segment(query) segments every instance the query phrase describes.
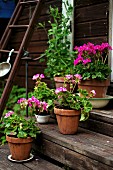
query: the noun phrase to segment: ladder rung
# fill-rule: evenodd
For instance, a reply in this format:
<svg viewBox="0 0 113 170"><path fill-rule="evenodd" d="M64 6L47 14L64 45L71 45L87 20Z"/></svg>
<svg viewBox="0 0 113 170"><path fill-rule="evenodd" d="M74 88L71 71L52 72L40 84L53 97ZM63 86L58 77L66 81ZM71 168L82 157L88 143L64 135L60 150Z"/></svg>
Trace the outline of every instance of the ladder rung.
<svg viewBox="0 0 113 170"><path fill-rule="evenodd" d="M9 28L28 28L29 25L10 25Z"/></svg>
<svg viewBox="0 0 113 170"><path fill-rule="evenodd" d="M5 53L9 53L11 51L7 50L4 50L0 49L0 52ZM18 51L14 51L13 53L18 54Z"/></svg>
<svg viewBox="0 0 113 170"><path fill-rule="evenodd" d="M39 0L36 0L32 1L20 2L20 4L24 4L33 3L39 2Z"/></svg>

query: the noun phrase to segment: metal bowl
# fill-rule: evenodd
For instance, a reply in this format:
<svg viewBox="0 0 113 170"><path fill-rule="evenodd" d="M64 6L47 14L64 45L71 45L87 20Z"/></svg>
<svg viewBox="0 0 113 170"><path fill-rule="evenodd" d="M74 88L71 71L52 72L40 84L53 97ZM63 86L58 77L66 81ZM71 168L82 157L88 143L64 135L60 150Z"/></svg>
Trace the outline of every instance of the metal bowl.
<svg viewBox="0 0 113 170"><path fill-rule="evenodd" d="M113 96L106 95L106 97L104 98L91 98L89 99L94 109L95 107L97 109L98 108L102 108L106 106L109 102L109 101L113 99Z"/></svg>

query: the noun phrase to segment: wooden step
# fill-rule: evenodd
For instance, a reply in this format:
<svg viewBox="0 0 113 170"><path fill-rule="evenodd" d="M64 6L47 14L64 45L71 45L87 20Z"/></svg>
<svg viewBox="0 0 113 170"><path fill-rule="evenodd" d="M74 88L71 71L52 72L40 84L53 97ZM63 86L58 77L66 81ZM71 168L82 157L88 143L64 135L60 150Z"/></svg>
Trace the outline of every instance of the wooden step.
<svg viewBox="0 0 113 170"><path fill-rule="evenodd" d="M35 142L34 149L36 149L38 153L39 152L45 155L66 165L75 170L113 170L113 138L108 136L107 136L97 133L81 128L79 128L77 134L73 135L63 135L59 132L57 124L55 123L50 122L49 124L44 125L39 125L42 131L42 135L43 139L40 147Z"/></svg>
<svg viewBox="0 0 113 170"><path fill-rule="evenodd" d="M28 28L30 26L28 25L10 25L9 28Z"/></svg>
<svg viewBox="0 0 113 170"><path fill-rule="evenodd" d="M103 134L113 137L113 110L111 109L107 110L106 108L106 110L100 109L101 110L97 109L94 109L90 114L90 116L88 120L84 122L80 122L79 126L93 131Z"/></svg>
<svg viewBox="0 0 113 170"><path fill-rule="evenodd" d="M64 169L60 167L48 161L47 161L39 156L35 155L34 156L33 160L31 160L28 162L24 162L20 163L12 162L7 159L8 155L10 155L9 149L7 145L3 145L5 146L1 146L0 149L0 170L19 170L17 169L24 170L62 170Z"/></svg>
<svg viewBox="0 0 113 170"><path fill-rule="evenodd" d="M20 2L20 6L21 4L25 4L36 3L40 1L38 0L32 0L34 1L30 1Z"/></svg>
<svg viewBox="0 0 113 170"><path fill-rule="evenodd" d="M9 53L11 51L7 50L0 49L0 52L3 53ZM14 51L13 53L18 54L18 51Z"/></svg>

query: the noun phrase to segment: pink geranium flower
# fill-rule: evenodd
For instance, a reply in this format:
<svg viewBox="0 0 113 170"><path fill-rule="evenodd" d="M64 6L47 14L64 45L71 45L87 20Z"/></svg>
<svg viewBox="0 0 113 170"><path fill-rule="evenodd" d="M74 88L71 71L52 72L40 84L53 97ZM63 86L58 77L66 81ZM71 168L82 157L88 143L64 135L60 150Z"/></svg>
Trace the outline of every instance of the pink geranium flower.
<svg viewBox="0 0 113 170"><path fill-rule="evenodd" d="M85 59L84 58L83 63L84 65L91 62L91 59L89 58Z"/></svg>
<svg viewBox="0 0 113 170"><path fill-rule="evenodd" d="M38 79L40 75L38 74L37 74L33 76L32 80L34 80Z"/></svg>
<svg viewBox="0 0 113 170"><path fill-rule="evenodd" d="M63 87L60 87L56 89L55 92L57 95L59 92L63 92L67 91L67 89Z"/></svg>
<svg viewBox="0 0 113 170"><path fill-rule="evenodd" d="M81 62L83 61L83 57L79 56L78 58L74 60L74 66L75 66Z"/></svg>
<svg viewBox="0 0 113 170"><path fill-rule="evenodd" d="M37 74L33 76L32 80L35 80L45 78L44 74Z"/></svg>
<svg viewBox="0 0 113 170"><path fill-rule="evenodd" d="M72 79L73 77L73 75L66 75L66 77L65 75L66 79Z"/></svg>
<svg viewBox="0 0 113 170"><path fill-rule="evenodd" d="M79 74L76 74L73 76L79 80L83 79L81 78L83 77Z"/></svg>
<svg viewBox="0 0 113 170"><path fill-rule="evenodd" d="M13 114L15 113L13 111L9 111L9 112L5 114L4 118L7 118Z"/></svg>
<svg viewBox="0 0 113 170"><path fill-rule="evenodd" d="M16 102L19 104L20 104L26 101L26 99L25 98L21 98Z"/></svg>
<svg viewBox="0 0 113 170"><path fill-rule="evenodd" d="M104 80L108 78L110 74L111 70L110 66L109 66L107 61L108 57L109 50L112 50L112 48L108 43L104 43L95 45L93 43L89 42L86 44L81 45L83 46L75 46L74 50L75 50L76 57L74 61L74 69L75 73L80 73L83 79L83 80L92 79Z"/></svg>

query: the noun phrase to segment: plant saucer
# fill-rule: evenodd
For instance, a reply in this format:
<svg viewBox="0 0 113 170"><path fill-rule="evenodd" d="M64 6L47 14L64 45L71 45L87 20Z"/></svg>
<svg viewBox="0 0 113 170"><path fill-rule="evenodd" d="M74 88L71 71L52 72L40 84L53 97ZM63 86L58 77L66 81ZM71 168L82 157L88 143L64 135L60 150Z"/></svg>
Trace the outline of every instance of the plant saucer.
<svg viewBox="0 0 113 170"><path fill-rule="evenodd" d="M22 163L23 162L27 162L33 159L34 155L33 156L30 152L30 157L28 159L22 160L16 160L12 159L12 155L8 155L8 160L12 161L13 162Z"/></svg>
<svg viewBox="0 0 113 170"><path fill-rule="evenodd" d="M106 95L105 98L91 98L89 99L94 109L95 107L96 109L105 107L109 102L112 98L113 100L113 96Z"/></svg>

